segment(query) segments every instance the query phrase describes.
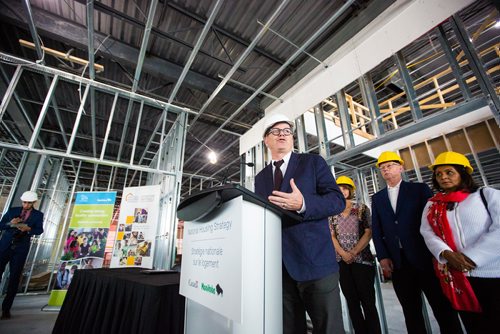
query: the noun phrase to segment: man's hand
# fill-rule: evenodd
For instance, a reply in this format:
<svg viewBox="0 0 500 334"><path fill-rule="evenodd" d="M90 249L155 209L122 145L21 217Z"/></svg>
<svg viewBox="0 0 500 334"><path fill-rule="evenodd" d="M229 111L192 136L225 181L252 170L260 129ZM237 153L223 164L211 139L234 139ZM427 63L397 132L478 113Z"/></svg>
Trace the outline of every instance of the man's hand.
<svg viewBox="0 0 500 334"><path fill-rule="evenodd" d="M389 278L392 276L393 268L393 263L391 259L387 258L380 260L380 264L385 278Z"/></svg>
<svg viewBox="0 0 500 334"><path fill-rule="evenodd" d="M274 204L279 206L287 210L297 211L301 210L303 203L303 198L302 194L298 188L295 184L293 177L290 181L291 189L292 187L292 192L288 193L277 191L273 191L271 196L268 197L269 201Z"/></svg>
<svg viewBox="0 0 500 334"><path fill-rule="evenodd" d="M22 219L18 217L14 218L11 220L11 225L14 225L22 222Z"/></svg>

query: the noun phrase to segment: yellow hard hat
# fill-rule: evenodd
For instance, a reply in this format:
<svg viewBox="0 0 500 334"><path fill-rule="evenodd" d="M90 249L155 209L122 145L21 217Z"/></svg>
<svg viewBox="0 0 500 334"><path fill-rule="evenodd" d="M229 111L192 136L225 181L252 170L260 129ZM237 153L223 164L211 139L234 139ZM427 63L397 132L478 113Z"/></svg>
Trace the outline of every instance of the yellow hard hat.
<svg viewBox="0 0 500 334"><path fill-rule="evenodd" d="M472 174L473 169L468 159L462 154L455 152L451 151L447 151L442 153L438 155L433 164L428 167L433 171L436 166L441 165L458 165L463 166L466 170L468 174Z"/></svg>
<svg viewBox="0 0 500 334"><path fill-rule="evenodd" d="M353 181L350 177L344 176L339 176L336 181L337 185L347 185L352 187L354 191L356 189L355 185Z"/></svg>
<svg viewBox="0 0 500 334"><path fill-rule="evenodd" d="M400 163L401 165L405 163L404 162L399 155L391 151L386 151L381 153L376 164L377 169L378 168L380 164L390 161L396 161Z"/></svg>

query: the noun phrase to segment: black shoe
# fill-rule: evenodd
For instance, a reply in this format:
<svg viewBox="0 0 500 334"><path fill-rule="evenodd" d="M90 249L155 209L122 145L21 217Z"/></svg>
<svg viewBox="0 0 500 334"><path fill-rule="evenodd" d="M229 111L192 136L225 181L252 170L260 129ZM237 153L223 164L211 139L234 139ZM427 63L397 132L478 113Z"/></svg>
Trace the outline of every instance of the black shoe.
<svg viewBox="0 0 500 334"><path fill-rule="evenodd" d="M0 318L2 320L10 319L11 318L11 314L10 311L4 311L3 310L2 315Z"/></svg>

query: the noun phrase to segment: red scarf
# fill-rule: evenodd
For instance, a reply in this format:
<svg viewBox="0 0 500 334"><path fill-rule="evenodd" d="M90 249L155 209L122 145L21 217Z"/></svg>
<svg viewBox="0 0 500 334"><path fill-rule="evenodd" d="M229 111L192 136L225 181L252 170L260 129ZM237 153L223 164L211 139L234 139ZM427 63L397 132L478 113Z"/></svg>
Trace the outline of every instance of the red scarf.
<svg viewBox="0 0 500 334"><path fill-rule="evenodd" d="M434 270L440 282L442 290L445 295L450 301L452 305L457 311L481 312L481 307L469 282L464 273L449 267L447 264L441 264L433 257ZM468 197L469 193L461 191L458 191L446 194L439 193L430 199L433 203L430 207L427 217L428 221L434 232L440 238L452 249L456 253L457 249L446 213L447 209L447 204L451 202L460 202L464 200Z"/></svg>

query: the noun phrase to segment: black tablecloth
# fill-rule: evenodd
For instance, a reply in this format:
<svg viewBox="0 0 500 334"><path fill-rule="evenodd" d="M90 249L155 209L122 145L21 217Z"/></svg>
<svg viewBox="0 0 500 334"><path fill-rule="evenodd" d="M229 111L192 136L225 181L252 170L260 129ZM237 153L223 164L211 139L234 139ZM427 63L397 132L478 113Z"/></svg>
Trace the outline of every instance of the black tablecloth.
<svg viewBox="0 0 500 334"><path fill-rule="evenodd" d="M140 272L143 268L121 268L119 269L89 269L76 271L54 327L53 333L104 333L108 334L119 333L145 333L183 333L185 298L179 294L179 273L145 274Z"/></svg>

